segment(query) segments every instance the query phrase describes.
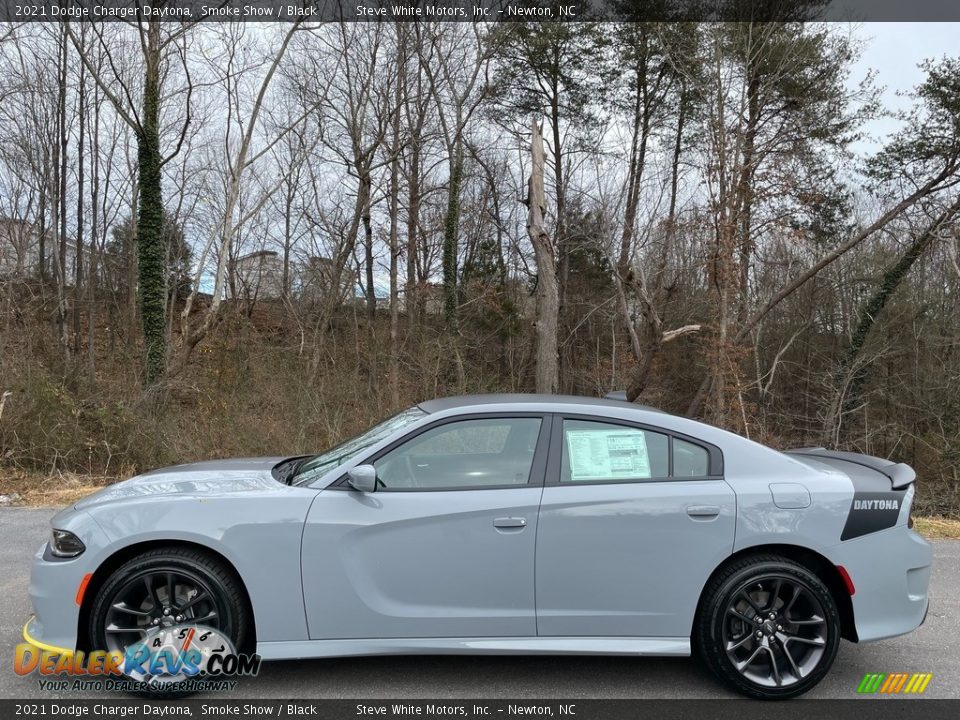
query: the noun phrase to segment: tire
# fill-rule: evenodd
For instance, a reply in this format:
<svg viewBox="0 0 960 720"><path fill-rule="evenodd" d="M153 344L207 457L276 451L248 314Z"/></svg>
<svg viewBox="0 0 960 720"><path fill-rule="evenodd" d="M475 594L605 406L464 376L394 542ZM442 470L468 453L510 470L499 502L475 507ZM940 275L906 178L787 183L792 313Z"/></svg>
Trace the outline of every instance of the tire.
<svg viewBox="0 0 960 720"><path fill-rule="evenodd" d="M764 554L738 559L722 569L708 582L694 626L693 640L705 664L727 686L739 693L753 698L771 700L795 698L811 689L826 675L835 659L840 639L840 618L833 596L820 578L800 564L778 555Z"/></svg>
<svg viewBox="0 0 960 720"><path fill-rule="evenodd" d="M232 569L222 561L199 550L170 546L147 551L128 560L111 574L99 589L91 605L89 634L95 649L120 650L142 640L143 633L159 622L173 621L212 627L229 640L238 651L243 648L248 635L249 619L248 603L241 582ZM161 683L143 689L138 693L156 697L183 697L192 693L167 690ZM132 628L127 632L118 628ZM173 585L167 584L172 576Z"/></svg>

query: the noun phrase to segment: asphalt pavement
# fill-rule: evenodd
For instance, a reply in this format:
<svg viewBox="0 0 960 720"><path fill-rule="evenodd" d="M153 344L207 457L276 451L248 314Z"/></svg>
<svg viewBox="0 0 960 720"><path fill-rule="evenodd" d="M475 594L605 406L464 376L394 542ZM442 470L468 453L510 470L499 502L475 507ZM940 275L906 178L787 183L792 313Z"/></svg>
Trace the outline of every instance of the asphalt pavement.
<svg viewBox="0 0 960 720"><path fill-rule="evenodd" d="M365 698L538 698L694 698L707 699L731 697L694 658L555 657L501 657L415 656L265 662L258 677L242 681L233 697L256 698ZM831 673L806 697L817 698L852 698L865 672L933 672L925 697L960 698L960 541L934 541L934 565L929 616L923 626L908 636L861 645L843 642ZM0 698L78 699L82 694L41 692L35 675L20 677L13 672L14 646L21 641L22 626L30 614L28 589L31 558L47 536L53 509L0 508Z"/></svg>

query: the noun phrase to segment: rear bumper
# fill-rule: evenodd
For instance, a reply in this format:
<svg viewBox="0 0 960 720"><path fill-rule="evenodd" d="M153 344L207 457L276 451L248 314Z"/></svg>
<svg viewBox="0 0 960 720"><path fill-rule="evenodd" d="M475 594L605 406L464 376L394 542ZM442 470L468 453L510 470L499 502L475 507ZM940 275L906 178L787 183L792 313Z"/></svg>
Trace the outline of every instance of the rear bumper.
<svg viewBox="0 0 960 720"><path fill-rule="evenodd" d="M908 633L921 625L928 611L929 599L928 593L933 549L923 538L905 526L899 525L888 530L868 534L833 547L829 554L833 562L846 568L855 587L852 602L857 635L861 642L878 640Z"/></svg>

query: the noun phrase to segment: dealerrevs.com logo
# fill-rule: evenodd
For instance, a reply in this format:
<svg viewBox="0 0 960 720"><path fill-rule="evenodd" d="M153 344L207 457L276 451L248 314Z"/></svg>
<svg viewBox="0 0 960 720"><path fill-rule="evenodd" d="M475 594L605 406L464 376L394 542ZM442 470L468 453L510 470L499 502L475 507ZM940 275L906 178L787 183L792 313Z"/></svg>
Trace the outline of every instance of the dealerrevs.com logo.
<svg viewBox="0 0 960 720"><path fill-rule="evenodd" d="M151 631L141 641L121 650L94 651L65 654L42 649L28 643L16 646L14 669L18 675L39 674L39 688L50 691L79 690L87 691L114 690L129 692L146 691L160 691L169 693L220 690L234 690L238 677L257 675L261 660L259 655L237 653L230 640L214 629L190 625L177 625Z"/></svg>

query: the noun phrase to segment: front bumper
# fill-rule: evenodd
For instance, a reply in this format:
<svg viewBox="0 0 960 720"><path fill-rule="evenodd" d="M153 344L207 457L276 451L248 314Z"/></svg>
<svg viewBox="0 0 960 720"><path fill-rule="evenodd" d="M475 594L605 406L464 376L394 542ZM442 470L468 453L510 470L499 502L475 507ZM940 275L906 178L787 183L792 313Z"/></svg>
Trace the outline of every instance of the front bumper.
<svg viewBox="0 0 960 720"><path fill-rule="evenodd" d="M38 639L42 634L42 629L37 621L36 616L32 616L23 627L22 634L23 640L32 646L42 650L64 656L72 656L75 650L68 648L55 646Z"/></svg>
<svg viewBox="0 0 960 720"><path fill-rule="evenodd" d="M35 552L31 575L29 593L35 615L24 628L24 639L31 644L42 649L55 648L58 652L73 651L77 646L80 609L78 591L84 583L86 576L94 572L108 543L105 534L88 514L81 512L69 512L56 516L54 520L55 526L71 531L83 541L87 550L76 558L68 559L59 559L46 552L46 543Z"/></svg>
<svg viewBox="0 0 960 720"><path fill-rule="evenodd" d="M863 642L898 636L910 632L921 625L928 611L929 601L928 593L932 559L932 547L920 536L905 526L899 525L888 530L868 534L839 544L831 549L830 556L835 563L846 568L856 588L852 600L858 639Z"/></svg>

